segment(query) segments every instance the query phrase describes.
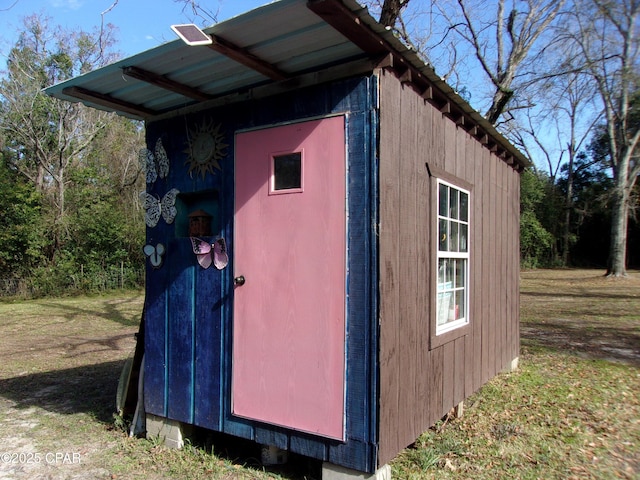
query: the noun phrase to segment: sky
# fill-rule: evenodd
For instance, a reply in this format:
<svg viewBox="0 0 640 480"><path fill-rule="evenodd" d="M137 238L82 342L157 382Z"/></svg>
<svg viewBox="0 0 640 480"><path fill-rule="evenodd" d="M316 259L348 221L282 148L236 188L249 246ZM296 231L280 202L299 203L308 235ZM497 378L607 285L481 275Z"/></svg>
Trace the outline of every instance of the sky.
<svg viewBox="0 0 640 480"><path fill-rule="evenodd" d="M117 43L113 49L120 53L120 58L124 58L137 54L178 38L170 28L171 24L188 23L196 23L202 26L202 18L194 18L189 8L185 8L184 1L168 0L0 0L0 78L5 70L7 55L17 40L24 17L34 14L44 14L51 18L51 26L59 26L65 29L80 29L89 32L100 26L102 12L109 11L104 15L105 23L111 23L117 27L116 36ZM195 0L210 11L217 12L217 21L223 21L268 3L273 0ZM466 85L471 93L471 105L483 112L488 104L483 98L481 78L477 74L478 86L471 83ZM466 82L473 82L473 75Z"/></svg>
<svg viewBox="0 0 640 480"><path fill-rule="evenodd" d="M118 28L116 35L118 42L115 49L127 57L142 52L178 38L170 28L171 24L188 23L196 23L201 25L201 21L183 13L184 3L173 0L117 0L117 3L105 16L105 23L111 23ZM23 18L35 13L42 13L51 18L51 25L58 25L65 29L78 29L89 31L100 26L102 13L114 4L116 0L0 0L0 63L4 66L8 53L18 37ZM270 2L270 0L199 0L209 11L218 12L218 21L222 21ZM184 12L191 14L188 7Z"/></svg>

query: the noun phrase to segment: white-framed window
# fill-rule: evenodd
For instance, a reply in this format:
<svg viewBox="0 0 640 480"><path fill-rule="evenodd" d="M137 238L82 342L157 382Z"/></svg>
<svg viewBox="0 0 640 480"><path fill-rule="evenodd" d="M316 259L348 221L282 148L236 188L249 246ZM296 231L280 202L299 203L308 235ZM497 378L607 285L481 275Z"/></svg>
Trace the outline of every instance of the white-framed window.
<svg viewBox="0 0 640 480"><path fill-rule="evenodd" d="M438 178L437 185L438 238L437 245L437 271L436 336L448 332L468 324L469 300L469 269L470 259L469 238L470 220L469 216L470 208L470 192Z"/></svg>

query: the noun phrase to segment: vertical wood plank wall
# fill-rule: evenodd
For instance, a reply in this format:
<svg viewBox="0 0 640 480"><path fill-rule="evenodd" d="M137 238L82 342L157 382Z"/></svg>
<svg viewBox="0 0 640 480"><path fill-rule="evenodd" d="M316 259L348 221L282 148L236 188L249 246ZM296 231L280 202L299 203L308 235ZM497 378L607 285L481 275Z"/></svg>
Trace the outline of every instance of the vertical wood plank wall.
<svg viewBox="0 0 640 480"><path fill-rule="evenodd" d="M506 367L519 353L519 206L519 174L407 86L403 86L393 74L382 71L380 77L380 171L379 175L380 211L379 249L380 323L379 363L380 377L379 408L379 465L386 463L457 404ZM427 162L471 185L470 278L469 333L430 351L430 333L429 302L433 301L435 274L430 244L433 234L435 207L431 201Z"/></svg>

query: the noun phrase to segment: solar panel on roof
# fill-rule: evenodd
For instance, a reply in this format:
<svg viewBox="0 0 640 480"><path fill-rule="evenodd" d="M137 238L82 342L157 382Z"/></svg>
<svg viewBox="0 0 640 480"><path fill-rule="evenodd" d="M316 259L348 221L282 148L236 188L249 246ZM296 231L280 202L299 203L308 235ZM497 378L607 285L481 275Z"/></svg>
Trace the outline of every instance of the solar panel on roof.
<svg viewBox="0 0 640 480"><path fill-rule="evenodd" d="M179 25L171 25L171 29L187 44L192 46L199 45L205 45L213 43L211 37L204 32L194 24L181 24Z"/></svg>

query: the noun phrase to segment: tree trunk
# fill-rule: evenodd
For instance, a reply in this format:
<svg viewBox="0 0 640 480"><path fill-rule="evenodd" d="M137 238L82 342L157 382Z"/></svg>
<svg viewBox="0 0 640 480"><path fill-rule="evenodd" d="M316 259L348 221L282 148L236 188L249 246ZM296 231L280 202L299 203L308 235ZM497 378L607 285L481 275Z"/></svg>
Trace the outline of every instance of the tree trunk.
<svg viewBox="0 0 640 480"><path fill-rule="evenodd" d="M492 125L496 125L500 116L505 110L507 105L513 96L514 95L514 91L498 86L494 95L491 107L490 107L485 116Z"/></svg>
<svg viewBox="0 0 640 480"><path fill-rule="evenodd" d="M571 213L573 206L573 202L572 195L573 197L574 157L574 147L570 143L569 148L569 158L567 178L567 188L565 200L565 215L563 231L562 267L567 267L569 263L570 233L571 225Z"/></svg>
<svg viewBox="0 0 640 480"><path fill-rule="evenodd" d="M627 232L629 203L625 188L617 185L613 200L610 239L610 248L607 272L606 276L617 277L626 276L626 254Z"/></svg>
<svg viewBox="0 0 640 480"><path fill-rule="evenodd" d="M63 218L66 212L65 199L65 185L66 167L63 161L60 159L57 170L57 174L53 177L56 185L56 203L58 211L58 218Z"/></svg>
<svg viewBox="0 0 640 480"><path fill-rule="evenodd" d="M403 7L407 4L409 0L384 0L383 4L380 18L379 23L386 27L389 27L393 28L399 15Z"/></svg>
<svg viewBox="0 0 640 480"><path fill-rule="evenodd" d="M42 164L43 163L38 163L37 168L36 166L37 171L35 180L35 184L36 190L40 193L44 192L45 174L45 170Z"/></svg>

